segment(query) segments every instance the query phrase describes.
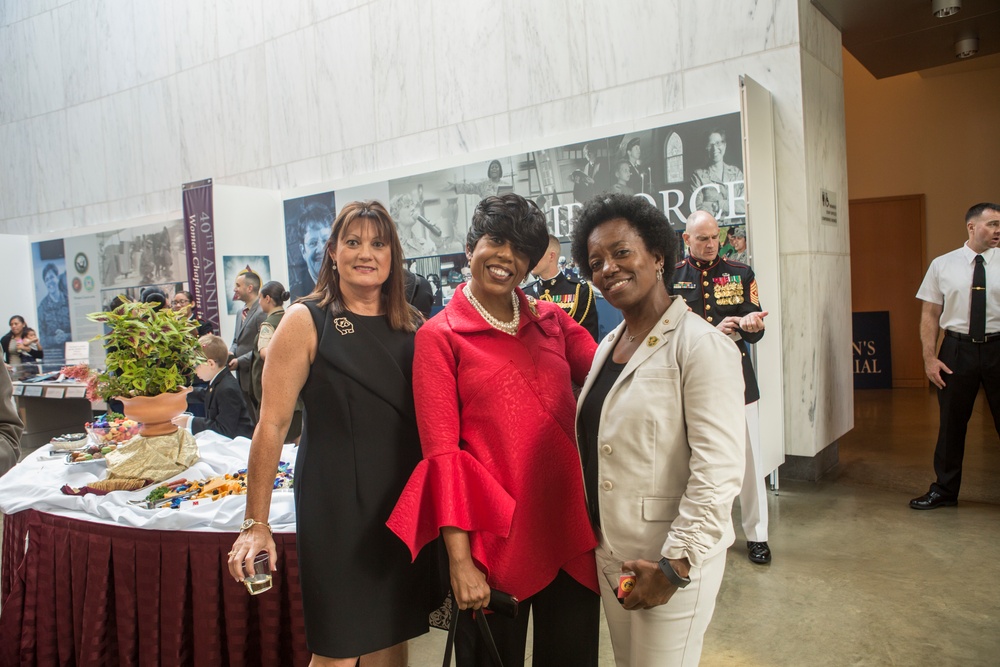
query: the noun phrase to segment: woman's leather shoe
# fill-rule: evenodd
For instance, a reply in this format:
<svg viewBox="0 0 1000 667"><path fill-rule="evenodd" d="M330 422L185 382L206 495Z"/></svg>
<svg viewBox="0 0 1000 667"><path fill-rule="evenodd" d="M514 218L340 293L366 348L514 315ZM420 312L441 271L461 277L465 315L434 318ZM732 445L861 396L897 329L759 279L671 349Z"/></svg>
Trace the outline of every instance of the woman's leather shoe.
<svg viewBox="0 0 1000 667"><path fill-rule="evenodd" d="M957 505L957 499L947 497L936 491L931 490L922 496L913 499L909 502L909 506L913 509L922 510L927 510L934 509L945 506L953 506Z"/></svg>

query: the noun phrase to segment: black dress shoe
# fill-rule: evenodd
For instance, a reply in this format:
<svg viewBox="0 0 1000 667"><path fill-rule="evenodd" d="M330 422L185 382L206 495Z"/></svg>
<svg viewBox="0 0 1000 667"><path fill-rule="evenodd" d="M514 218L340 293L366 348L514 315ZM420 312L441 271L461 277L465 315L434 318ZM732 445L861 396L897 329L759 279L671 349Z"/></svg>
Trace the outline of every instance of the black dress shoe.
<svg viewBox="0 0 1000 667"><path fill-rule="evenodd" d="M757 542L747 541L748 554L748 558L752 563L759 564L768 564L771 560L771 553L767 542Z"/></svg>
<svg viewBox="0 0 1000 667"><path fill-rule="evenodd" d="M957 499L945 496L935 490L930 490L924 495L914 499L910 500L909 505L912 509L921 510L927 510L934 509L945 506L953 506L957 505Z"/></svg>

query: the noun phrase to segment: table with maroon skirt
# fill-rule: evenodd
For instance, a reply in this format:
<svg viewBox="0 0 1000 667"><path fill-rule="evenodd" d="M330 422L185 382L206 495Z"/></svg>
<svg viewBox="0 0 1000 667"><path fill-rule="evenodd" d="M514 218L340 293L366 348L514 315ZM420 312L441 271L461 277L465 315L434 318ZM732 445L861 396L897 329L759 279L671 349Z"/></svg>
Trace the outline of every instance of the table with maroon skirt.
<svg viewBox="0 0 1000 667"><path fill-rule="evenodd" d="M4 515L2 557L0 561L0 665L144 665L170 667L182 665L307 665L310 657L305 641L294 532L275 532L278 560L271 590L253 597L228 574L227 558L239 530L214 530L212 522L238 525L244 496L219 500L218 507L192 508L196 530L155 529L155 520L144 526L117 525L108 518L73 518L73 511L61 507L51 512L28 508ZM118 523L130 521L119 500L104 501L87 496L88 507L122 510ZM158 510L164 525L176 524L179 510ZM277 502L290 504L290 493ZM223 456L217 466L226 467ZM207 446L199 440L204 455Z"/></svg>

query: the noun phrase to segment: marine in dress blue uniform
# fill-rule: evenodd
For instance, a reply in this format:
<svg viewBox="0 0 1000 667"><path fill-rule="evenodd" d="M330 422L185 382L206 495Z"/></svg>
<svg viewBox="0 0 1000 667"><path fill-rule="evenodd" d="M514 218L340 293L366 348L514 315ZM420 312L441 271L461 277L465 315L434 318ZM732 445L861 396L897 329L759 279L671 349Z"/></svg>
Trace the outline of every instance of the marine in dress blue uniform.
<svg viewBox="0 0 1000 667"><path fill-rule="evenodd" d="M751 312L761 312L757 286L753 270L748 265L718 256L711 263L690 257L676 264L671 292L683 297L693 311L715 326L727 316L741 317ZM739 330L741 341L737 343L742 355L742 362L745 385L745 400L747 404L759 400L760 394L752 364L747 352L746 344L754 344L763 337L763 330L753 333Z"/></svg>
<svg viewBox="0 0 1000 667"><path fill-rule="evenodd" d="M596 298L592 287L588 282L566 274L561 265L565 263L565 258L560 255L560 240L550 233L548 247L542 258L531 271L539 279L525 287L525 293L539 300L552 302L559 306L569 314L571 318L588 330L594 340L598 340L599 332Z"/></svg>
<svg viewBox="0 0 1000 667"><path fill-rule="evenodd" d="M740 350L745 387L746 418L747 422L746 457L747 465L740 497L742 526L747 539L748 559L755 564L768 564L771 559L771 551L767 543L768 519L766 489L763 479L766 473L761 468L758 401L760 394L747 346L763 338L765 312L761 309L754 271L747 264L720 257L719 250L720 229L716 220L709 212L697 211L689 217L684 237L690 248L691 256L676 265L670 292L683 297L692 311L730 337Z"/></svg>
<svg viewBox="0 0 1000 667"><path fill-rule="evenodd" d="M577 322L587 329L594 339L598 340L598 318L594 292L590 284L585 280L579 280L567 277L564 273L558 272L555 277L545 280L539 279L527 286L526 293L542 301L548 301L554 303L562 308Z"/></svg>

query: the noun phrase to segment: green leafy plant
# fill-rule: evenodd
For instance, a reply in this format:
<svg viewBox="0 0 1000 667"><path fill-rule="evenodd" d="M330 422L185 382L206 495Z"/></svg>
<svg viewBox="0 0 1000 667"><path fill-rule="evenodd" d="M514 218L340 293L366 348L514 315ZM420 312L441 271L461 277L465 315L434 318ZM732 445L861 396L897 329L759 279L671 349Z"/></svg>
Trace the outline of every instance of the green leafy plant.
<svg viewBox="0 0 1000 667"><path fill-rule="evenodd" d="M89 320L106 325L111 331L93 340L103 340L106 350L106 371L93 375L93 394L105 400L117 397L155 396L160 394L176 392L188 384L196 366L206 361L197 334L197 324L188 318L186 314L166 308L156 310L156 304L127 301L113 311L93 313L87 316Z"/></svg>

